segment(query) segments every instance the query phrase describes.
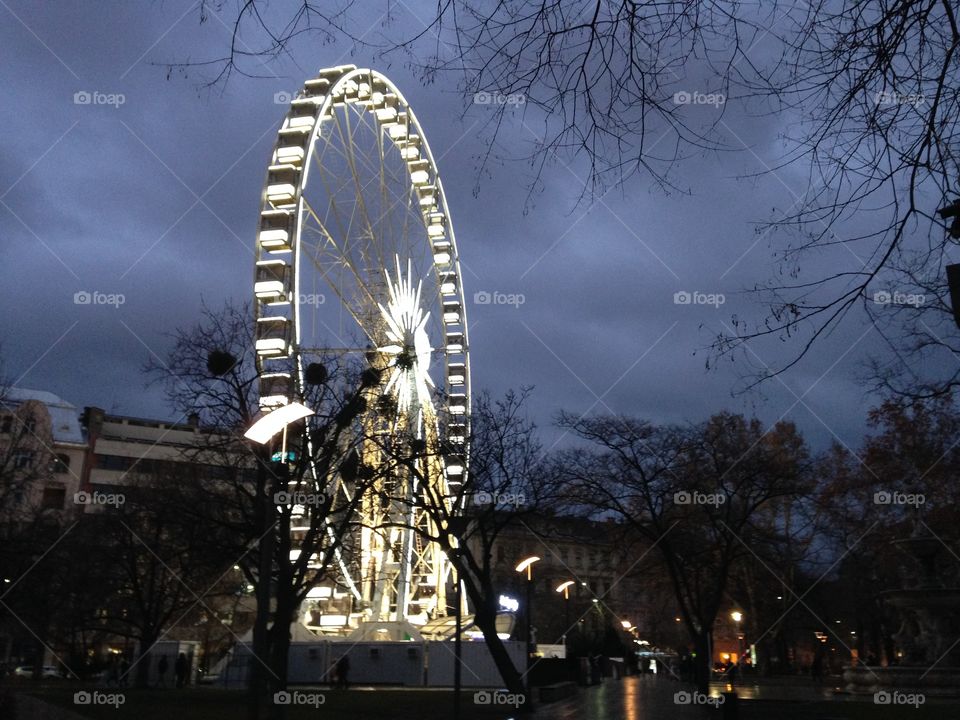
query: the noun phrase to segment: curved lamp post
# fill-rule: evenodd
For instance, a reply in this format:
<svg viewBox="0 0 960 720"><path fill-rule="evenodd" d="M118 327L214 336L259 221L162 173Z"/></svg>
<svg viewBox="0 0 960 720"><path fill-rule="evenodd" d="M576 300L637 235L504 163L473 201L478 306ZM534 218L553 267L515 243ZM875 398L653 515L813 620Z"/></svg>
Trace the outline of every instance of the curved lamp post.
<svg viewBox="0 0 960 720"><path fill-rule="evenodd" d="M518 563L515 569L518 573L526 573L527 578L526 589L526 606L525 610L526 622L527 664L529 670L530 663L530 659L533 653L532 640L532 565L540 560L540 556L529 556Z"/></svg>

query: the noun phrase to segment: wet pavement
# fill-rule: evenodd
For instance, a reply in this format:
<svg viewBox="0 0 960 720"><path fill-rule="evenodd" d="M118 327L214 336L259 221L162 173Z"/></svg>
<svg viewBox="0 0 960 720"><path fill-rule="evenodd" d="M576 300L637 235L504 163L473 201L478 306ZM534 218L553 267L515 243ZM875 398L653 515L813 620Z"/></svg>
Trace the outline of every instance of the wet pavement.
<svg viewBox="0 0 960 720"><path fill-rule="evenodd" d="M706 704L705 697L694 698L689 688L676 682L651 675L625 677L620 680L607 679L602 685L580 689L577 695L570 699L539 706L533 716L539 720L642 720L681 720L707 717L714 706Z"/></svg>

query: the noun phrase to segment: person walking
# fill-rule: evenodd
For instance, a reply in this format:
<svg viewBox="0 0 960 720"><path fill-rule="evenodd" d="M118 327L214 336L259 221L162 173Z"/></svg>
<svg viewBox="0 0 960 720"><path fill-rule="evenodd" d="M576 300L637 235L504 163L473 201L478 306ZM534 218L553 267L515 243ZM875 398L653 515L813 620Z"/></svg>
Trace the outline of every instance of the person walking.
<svg viewBox="0 0 960 720"><path fill-rule="evenodd" d="M185 686L188 673L188 662L185 653L181 652L178 656L175 663L176 687L181 688Z"/></svg>
<svg viewBox="0 0 960 720"><path fill-rule="evenodd" d="M162 688L166 688L166 674L169 668L169 663L166 655L161 655L158 665L158 686Z"/></svg>
<svg viewBox="0 0 960 720"><path fill-rule="evenodd" d="M336 666L337 680L337 688L348 689L349 685L349 680L348 678L350 666L348 655L344 654L339 659Z"/></svg>

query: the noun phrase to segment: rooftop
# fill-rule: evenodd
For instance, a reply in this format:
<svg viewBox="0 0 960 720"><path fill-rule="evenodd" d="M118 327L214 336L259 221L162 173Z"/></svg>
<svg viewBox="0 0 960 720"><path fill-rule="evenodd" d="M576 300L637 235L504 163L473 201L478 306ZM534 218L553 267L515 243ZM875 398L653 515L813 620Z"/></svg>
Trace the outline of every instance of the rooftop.
<svg viewBox="0 0 960 720"><path fill-rule="evenodd" d="M77 407L50 392L25 388L10 387L0 393L0 397L6 405L20 405L28 401L36 401L45 405L50 413L53 439L57 443L85 444L85 438L79 420L79 415Z"/></svg>

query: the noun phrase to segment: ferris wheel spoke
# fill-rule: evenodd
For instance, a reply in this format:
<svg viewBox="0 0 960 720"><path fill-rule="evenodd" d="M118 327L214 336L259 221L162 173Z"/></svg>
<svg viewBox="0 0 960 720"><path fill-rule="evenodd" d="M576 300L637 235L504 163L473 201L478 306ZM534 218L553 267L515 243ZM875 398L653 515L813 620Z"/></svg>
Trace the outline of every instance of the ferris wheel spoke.
<svg viewBox="0 0 960 720"><path fill-rule="evenodd" d="M359 209L362 214L361 220L371 241L369 245L373 245L372 240L377 237L370 220L370 216L366 208L363 185L358 172L353 147L350 119L351 113L346 110L343 114L343 123L341 123L341 117L339 113L334 115L338 132L346 150L346 157L356 193L356 202L355 210ZM361 245L361 254L364 260L370 261L365 251L368 245ZM343 125L348 126L345 133ZM374 271L372 266L369 271Z"/></svg>

